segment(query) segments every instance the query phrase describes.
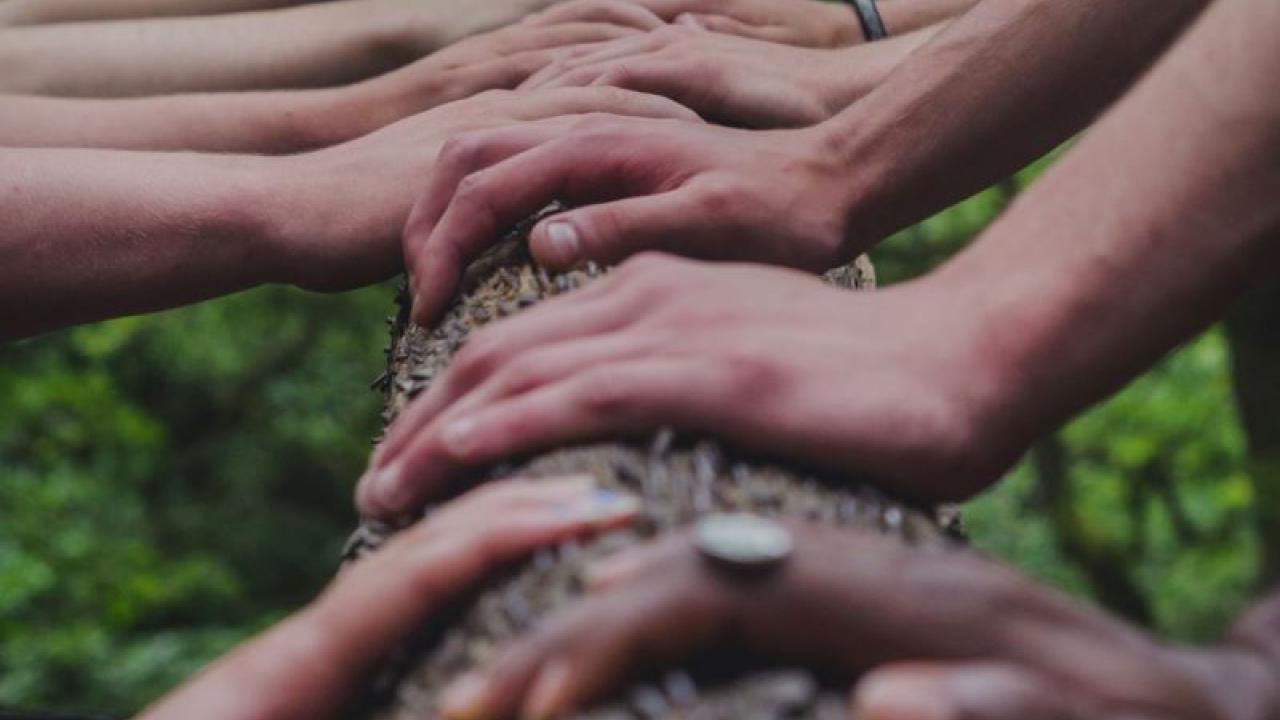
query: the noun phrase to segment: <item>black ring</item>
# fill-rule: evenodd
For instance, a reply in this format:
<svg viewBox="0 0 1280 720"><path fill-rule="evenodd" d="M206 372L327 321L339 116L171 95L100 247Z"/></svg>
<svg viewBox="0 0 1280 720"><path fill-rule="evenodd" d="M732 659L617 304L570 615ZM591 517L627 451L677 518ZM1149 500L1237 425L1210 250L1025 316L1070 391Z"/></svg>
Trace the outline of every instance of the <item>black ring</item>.
<svg viewBox="0 0 1280 720"><path fill-rule="evenodd" d="M874 0L847 0L858 17L866 41L870 42L887 38L888 34Z"/></svg>

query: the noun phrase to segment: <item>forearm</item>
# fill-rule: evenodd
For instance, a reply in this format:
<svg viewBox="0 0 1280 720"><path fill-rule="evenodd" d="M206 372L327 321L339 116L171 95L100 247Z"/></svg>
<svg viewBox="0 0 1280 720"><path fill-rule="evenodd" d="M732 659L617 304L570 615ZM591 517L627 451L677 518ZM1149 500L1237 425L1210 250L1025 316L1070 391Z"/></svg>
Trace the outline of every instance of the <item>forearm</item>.
<svg viewBox="0 0 1280 720"><path fill-rule="evenodd" d="M1104 397L1222 314L1225 306L1261 274L1275 269L1280 250L1274 231L1280 223L1280 104L1271 89L1280 69L1280 49L1267 40L1280 24L1280 6L1243 0L1220 0L1139 86L1011 208L989 231L933 278L953 302L980 318L977 345L985 350L992 376L975 379L975 388L985 385L1003 421L991 431L1021 446Z"/></svg>
<svg viewBox="0 0 1280 720"><path fill-rule="evenodd" d="M0 96L0 147L56 147L170 151L179 150L270 154L302 151L336 143L359 135L361 124L343 89L176 95L118 99L58 98L18 95Z"/></svg>
<svg viewBox="0 0 1280 720"><path fill-rule="evenodd" d="M243 289L275 279L274 257L263 207L269 158L83 150L0 149L0 216L5 219L0 248L0 341L35 334L71 324L170 307Z"/></svg>
<svg viewBox="0 0 1280 720"><path fill-rule="evenodd" d="M905 60L936 36L945 27L944 22L874 43L866 43L835 49L812 50L824 58L819 76L823 79L821 93L832 116L840 113L884 83Z"/></svg>
<svg viewBox="0 0 1280 720"><path fill-rule="evenodd" d="M550 0L520 0L460 13L445 0L339 0L317 4L269 11L200 17L69 24L0 29L0 91L45 95L113 97L170 93L331 86L355 81L396 68L459 38L519 19L525 11L547 4Z"/></svg>
<svg viewBox="0 0 1280 720"><path fill-rule="evenodd" d="M0 0L0 25L29 25L51 23L167 16L190 16L267 9L313 2L317 0Z"/></svg>
<svg viewBox="0 0 1280 720"><path fill-rule="evenodd" d="M1011 173L1078 132L1137 78L1204 6L1208 0L1128 0L1119 3L1088 0L987 0L951 23L930 42L912 55L879 87L819 129L849 168L849 250L859 249L923 219Z"/></svg>

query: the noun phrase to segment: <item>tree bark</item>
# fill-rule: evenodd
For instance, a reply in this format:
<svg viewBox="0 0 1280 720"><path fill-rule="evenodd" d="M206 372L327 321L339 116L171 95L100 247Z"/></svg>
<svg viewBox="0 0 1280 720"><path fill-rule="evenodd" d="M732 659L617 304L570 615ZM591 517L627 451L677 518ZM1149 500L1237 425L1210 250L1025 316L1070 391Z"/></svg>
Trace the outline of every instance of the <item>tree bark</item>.
<svg viewBox="0 0 1280 720"><path fill-rule="evenodd" d="M884 531L918 544L944 541L938 514L890 501L869 486L853 479L826 477L791 464L772 463L743 449L726 448L710 438L686 437L662 430L650 443L617 442L562 448L485 472L489 478L517 474L534 477L586 472L594 475L603 487L626 489L642 497L646 513L639 527L543 551L463 601L447 619L406 640L402 652L381 671L354 716L387 720L434 718L438 693L451 679L491 658L497 645L527 630L538 619L574 600L581 587L579 572L586 561L684 525L701 515L716 511L749 511L771 516L793 516ZM614 701L582 716L596 718L844 718L846 687L827 686L815 673L758 658L748 662L701 661L683 669L668 668L618 694ZM402 298L400 315L393 320L388 372L376 385L387 392L385 421L389 422L446 366L472 329L591 281L603 272L595 267L553 276L531 264L521 229L512 236L468 271L461 295L438 326L428 330L408 325ZM376 549L396 528L365 522L353 537L346 556L353 561ZM828 280L852 288L871 288L874 279L869 262L862 257L855 263L828 274Z"/></svg>

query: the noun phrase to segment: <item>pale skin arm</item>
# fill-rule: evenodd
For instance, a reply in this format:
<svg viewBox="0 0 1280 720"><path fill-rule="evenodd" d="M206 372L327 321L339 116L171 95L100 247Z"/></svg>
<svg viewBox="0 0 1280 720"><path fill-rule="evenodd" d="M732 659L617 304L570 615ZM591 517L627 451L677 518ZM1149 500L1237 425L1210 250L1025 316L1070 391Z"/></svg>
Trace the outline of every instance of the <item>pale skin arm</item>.
<svg viewBox="0 0 1280 720"><path fill-rule="evenodd" d="M555 0L501 0L477 4L460 13L452 0L336 0L329 2L255 12L184 18L161 18L0 28L0 92L91 97L112 97L170 93L330 86L356 81L396 68L464 37L513 22Z"/></svg>
<svg viewBox="0 0 1280 720"><path fill-rule="evenodd" d="M405 237L405 256L415 280L416 320L425 322L438 312L468 260L494 240L494 228L507 226L557 198L579 207L540 224L530 233L534 253L542 263L556 268L588 260L613 263L641 250L658 249L701 258L757 261L815 270L843 262L889 235L1004 177L1079 131L1139 76L1205 6L1205 0L1071 0L986 0L947 26L897 67L880 86L831 120L808 129L765 133L587 118L569 134L531 125L460 138L424 194ZM551 226L563 242L552 242Z"/></svg>
<svg viewBox="0 0 1280 720"><path fill-rule="evenodd" d="M967 251L926 279L865 297L841 299L839 293L803 289L791 272L650 262L620 269L606 292L565 296L473 338L451 367L388 433L357 496L366 512L395 516L446 484L453 470L557 443L675 423L858 476L870 476L902 492L934 500L967 498L999 478L1035 439L1100 400L1220 315L1224 305L1280 259L1280 102L1269 89L1280 68L1280 49L1264 40L1280 26L1280 6L1243 0L1222 0L1136 89ZM685 334L707 317L719 330L711 343ZM717 381L745 376L742 386Z"/></svg>
<svg viewBox="0 0 1280 720"><path fill-rule="evenodd" d="M12 26L67 22L171 16L191 16L268 9L301 4L318 0L0 0L0 26L8 25Z"/></svg>
<svg viewBox="0 0 1280 720"><path fill-rule="evenodd" d="M400 119L485 90L511 88L548 63L567 45L589 49L597 43L640 33L637 28L619 24L581 20L569 16L564 23L511 26L468 39L385 75L340 88L166 95L137 98L61 98L21 95L0 95L0 147L66 147L282 154L310 150L340 143L368 133Z"/></svg>
<svg viewBox="0 0 1280 720"><path fill-rule="evenodd" d="M490 91L416 115L348 143L308 153L281 157L105 150L0 148L0 310L0 341L26 336L72 324L169 307L272 282L289 283L320 290L347 289L383 279L400 270L398 240L418 184L431 174L439 147L459 131L605 109L617 113L694 120L692 113L667 99L609 88L574 88L524 93Z"/></svg>

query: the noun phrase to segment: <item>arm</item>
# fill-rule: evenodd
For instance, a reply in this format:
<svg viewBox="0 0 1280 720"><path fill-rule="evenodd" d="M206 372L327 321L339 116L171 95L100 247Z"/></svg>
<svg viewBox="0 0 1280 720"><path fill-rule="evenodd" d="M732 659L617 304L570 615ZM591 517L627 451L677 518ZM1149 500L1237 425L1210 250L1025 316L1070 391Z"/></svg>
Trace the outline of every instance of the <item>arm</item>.
<svg viewBox="0 0 1280 720"><path fill-rule="evenodd" d="M398 67L462 38L518 20L552 0L504 0L479 4L459 13L451 0L338 0L289 8L193 18L163 18L9 28L0 28L0 91L43 95L122 96L195 91L217 91L326 86L358 80Z"/></svg>
<svg viewBox="0 0 1280 720"><path fill-rule="evenodd" d="M494 90L417 115L350 142L306 154L277 157L98 150L0 148L0 216L5 219L0 248L0 340L21 337L70 324L169 307L270 282L291 283L314 289L346 289L386 278L399 269L399 238L418 183L431 172L440 147L459 131L504 125L526 118L547 118L599 108L651 117L690 118L690 112L666 99L607 88L555 90L518 94Z"/></svg>
<svg viewBox="0 0 1280 720"><path fill-rule="evenodd" d="M584 43L584 47L637 32L632 28L601 22L568 22L553 25L511 26L467 39L398 70L349 86L322 89L167 95L138 98L61 98L18 95L0 96L0 147L85 147L148 150L191 150L211 152L282 153L305 151L337 144L363 135L408 116L491 89L508 89L551 61L561 46Z"/></svg>
<svg viewBox="0 0 1280 720"><path fill-rule="evenodd" d="M420 281L416 319L424 323L438 310L468 260L494 240L493 228L510 225L558 198L577 208L538 225L531 234L534 253L542 263L557 267L583 261L615 262L643 249L660 249L702 258L749 260L817 270L844 262L892 232L924 218L1023 166L1078 131L1139 76L1204 6L1205 0L988 0L951 23L898 67L880 86L830 121L805 130L756 132L587 118L570 136L526 127L459 141L455 147L466 152L444 158L405 237L406 262ZM556 246L547 232L553 222L566 242Z"/></svg>
<svg viewBox="0 0 1280 720"><path fill-rule="evenodd" d="M67 22L167 16L190 16L267 9L313 2L317 0L0 0L0 26L8 25L12 26Z"/></svg>
<svg viewBox="0 0 1280 720"><path fill-rule="evenodd" d="M312 720L343 717L342 711L369 671L459 594L507 564L541 547L624 525L636 515L637 503L633 497L596 490L590 477L501 481L463 496L393 538L382 550L346 569L316 601L245 644L140 714L146 720ZM494 517L503 517L503 523L487 522Z"/></svg>
<svg viewBox="0 0 1280 720"><path fill-rule="evenodd" d="M383 507L380 497L420 501L449 480L439 468L483 463L550 444L673 423L854 475L871 476L899 491L934 500L967 498L996 480L1036 439L1111 392L1217 317L1226 303L1280 258L1280 163L1280 103L1269 89L1280 68L1280 49L1264 40L1280 25L1280 6L1243 0L1222 0L1140 85L965 252L929 277L868 297L840 298L837 292L801 284L793 273L762 268L721 268L669 260L634 263L611 279L613 295L567 296L498 326L467 351L392 428L365 478L361 505L370 513L393 515L408 508ZM583 217L581 208L541 223L543 256L593 236L557 226ZM796 195L779 209L790 219L820 217L828 198ZM416 316L440 288L418 277ZM713 340L686 333L706 317L719 323ZM622 221L617 214L593 216L592 228ZM439 222L450 233L463 224L459 216ZM729 226L736 243L753 241L739 228ZM638 199L650 213L663 196ZM767 142L753 149L776 165ZM724 196L712 209L724 224ZM637 368L639 356L656 360L652 368ZM443 158L436 179L451 171ZM596 343L617 349L602 357ZM601 151L579 136L587 151Z"/></svg>

